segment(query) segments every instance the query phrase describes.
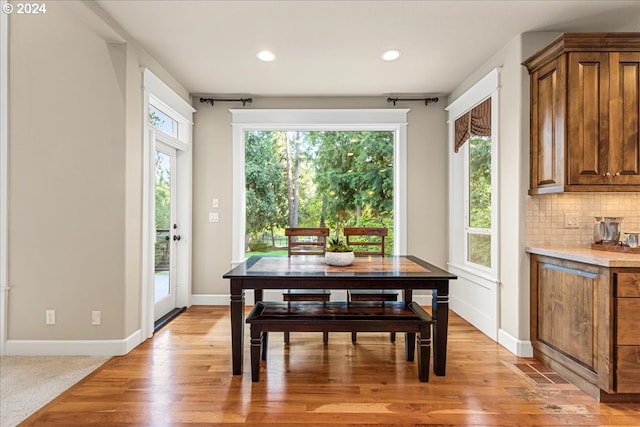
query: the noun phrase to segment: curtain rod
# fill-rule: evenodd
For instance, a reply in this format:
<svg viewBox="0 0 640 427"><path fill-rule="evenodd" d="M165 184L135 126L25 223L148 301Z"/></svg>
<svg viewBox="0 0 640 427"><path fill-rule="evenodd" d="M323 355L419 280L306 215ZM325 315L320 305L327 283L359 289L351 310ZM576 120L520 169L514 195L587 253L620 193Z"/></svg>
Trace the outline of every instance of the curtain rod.
<svg viewBox="0 0 640 427"><path fill-rule="evenodd" d="M202 98L201 96L200 101L202 103L210 103L212 107L213 105L214 107L214 102L242 102L243 107L244 106L248 103L252 103L252 98L239 98L235 99L231 98Z"/></svg>
<svg viewBox="0 0 640 427"><path fill-rule="evenodd" d="M392 102L395 107L397 101L424 101L426 107L429 103L434 102L438 102L439 99L437 97L425 98L393 98L389 97L388 99L387 97L387 102Z"/></svg>

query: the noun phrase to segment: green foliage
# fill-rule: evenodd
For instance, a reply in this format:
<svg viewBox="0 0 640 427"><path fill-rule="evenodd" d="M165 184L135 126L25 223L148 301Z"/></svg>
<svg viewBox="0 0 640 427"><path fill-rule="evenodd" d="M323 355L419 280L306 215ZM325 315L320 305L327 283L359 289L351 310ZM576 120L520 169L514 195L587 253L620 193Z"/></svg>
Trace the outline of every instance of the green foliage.
<svg viewBox="0 0 640 427"><path fill-rule="evenodd" d="M325 249L329 252L352 252L352 248L347 245L343 239L336 237L335 237L328 240L327 249Z"/></svg>
<svg viewBox="0 0 640 427"><path fill-rule="evenodd" d="M150 111L149 114L149 123L152 127L159 128L161 127L164 122L155 111Z"/></svg>
<svg viewBox="0 0 640 427"><path fill-rule="evenodd" d="M285 226L311 227L324 226L337 230L346 225L386 226L390 233L386 249L391 253L393 246L393 170L394 134L389 131L313 131L309 132L255 131L246 133L245 169L246 179L247 234L256 238L268 230L278 235Z"/></svg>
<svg viewBox="0 0 640 427"><path fill-rule="evenodd" d="M156 177L155 190L155 225L156 229L169 229L171 218L171 198L170 171L167 166L166 161L164 163L163 153L156 152L154 161L155 161L155 172Z"/></svg>
<svg viewBox="0 0 640 427"><path fill-rule="evenodd" d="M265 231L286 226L287 210L286 190L284 176L283 158L280 152L282 142L280 137L277 133L265 132L251 132L246 135L245 163L247 226L248 234L255 237Z"/></svg>
<svg viewBox="0 0 640 427"><path fill-rule="evenodd" d="M473 136L469 142L470 146L469 161L469 183L470 187L469 192L470 198L469 202L470 208L469 226L475 228L482 228L487 229L491 228L491 141L489 137Z"/></svg>
<svg viewBox="0 0 640 427"><path fill-rule="evenodd" d="M492 226L491 185L491 137L472 136L469 142L469 228L490 230ZM469 261L485 266L491 267L491 234L469 233L468 239L469 251Z"/></svg>

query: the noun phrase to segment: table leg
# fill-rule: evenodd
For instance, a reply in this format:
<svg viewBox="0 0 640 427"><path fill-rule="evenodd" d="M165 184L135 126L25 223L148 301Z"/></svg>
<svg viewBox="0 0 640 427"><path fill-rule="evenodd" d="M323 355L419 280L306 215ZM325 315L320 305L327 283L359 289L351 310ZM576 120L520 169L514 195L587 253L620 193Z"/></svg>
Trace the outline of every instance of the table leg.
<svg viewBox="0 0 640 427"><path fill-rule="evenodd" d="M233 375L242 375L243 349L245 306L245 302L244 291L241 280L237 279L231 279L231 283L230 288L231 292L230 301L232 352L232 369Z"/></svg>
<svg viewBox="0 0 640 427"><path fill-rule="evenodd" d="M434 371L437 376L444 376L446 372L447 344L448 324L448 289L434 289L432 292L432 316L436 321L433 333Z"/></svg>
<svg viewBox="0 0 640 427"><path fill-rule="evenodd" d="M416 333L405 333L405 343L406 361L413 361L414 359L416 340ZM403 289L403 300L407 303L412 302L412 289Z"/></svg>

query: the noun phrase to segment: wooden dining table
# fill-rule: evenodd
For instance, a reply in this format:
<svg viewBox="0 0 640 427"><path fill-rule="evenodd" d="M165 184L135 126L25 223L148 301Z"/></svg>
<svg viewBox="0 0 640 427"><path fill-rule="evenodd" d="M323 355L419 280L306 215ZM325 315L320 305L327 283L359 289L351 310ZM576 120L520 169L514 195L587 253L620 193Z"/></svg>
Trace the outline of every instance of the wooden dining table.
<svg viewBox="0 0 640 427"><path fill-rule="evenodd" d="M323 256L252 256L222 276L230 281L231 339L232 343L232 375L241 375L243 370L244 331L245 317L245 289L254 289L255 302L263 300L263 289L403 289L403 300L407 303L412 302L412 290L417 289L427 289L432 291L432 317L436 320L433 335L433 351L434 371L437 376L444 376L446 372L449 296L449 281L458 277L415 256L356 257L352 265L339 267L326 265Z"/></svg>

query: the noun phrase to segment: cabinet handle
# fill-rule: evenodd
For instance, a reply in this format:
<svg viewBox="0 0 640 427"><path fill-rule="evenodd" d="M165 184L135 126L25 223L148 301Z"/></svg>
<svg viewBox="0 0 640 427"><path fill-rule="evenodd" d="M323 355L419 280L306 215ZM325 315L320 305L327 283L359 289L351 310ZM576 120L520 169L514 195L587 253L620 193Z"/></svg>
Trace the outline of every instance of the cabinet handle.
<svg viewBox="0 0 640 427"><path fill-rule="evenodd" d="M611 176L610 172L607 172L603 174L603 177L609 177Z"/></svg>
<svg viewBox="0 0 640 427"><path fill-rule="evenodd" d="M616 172L615 175L616 177L621 176L621 173L620 172Z"/></svg>

